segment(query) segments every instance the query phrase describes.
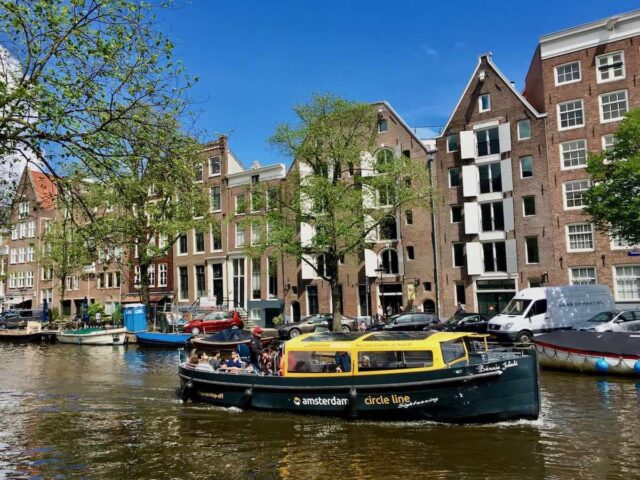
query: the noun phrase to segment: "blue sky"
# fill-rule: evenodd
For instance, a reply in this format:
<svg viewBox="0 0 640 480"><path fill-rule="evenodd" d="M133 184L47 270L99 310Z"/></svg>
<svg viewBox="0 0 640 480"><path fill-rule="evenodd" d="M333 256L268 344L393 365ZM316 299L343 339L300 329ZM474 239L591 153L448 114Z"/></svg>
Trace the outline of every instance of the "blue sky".
<svg viewBox="0 0 640 480"><path fill-rule="evenodd" d="M289 161L266 143L278 123L294 120L292 106L309 99L313 92L329 92L358 101L388 100L411 127L444 125L481 53L491 51L497 65L520 90L539 36L559 30L638 8L638 0L593 0L573 1L539 0L523 2L417 1L369 1L327 0L320 2L281 0L262 1L178 0L179 8L162 13L161 26L176 45L175 56L183 62L189 74L201 78L191 94L200 113L197 127L205 131L211 140L221 133L230 134L230 147L247 167L255 159L264 164Z"/></svg>

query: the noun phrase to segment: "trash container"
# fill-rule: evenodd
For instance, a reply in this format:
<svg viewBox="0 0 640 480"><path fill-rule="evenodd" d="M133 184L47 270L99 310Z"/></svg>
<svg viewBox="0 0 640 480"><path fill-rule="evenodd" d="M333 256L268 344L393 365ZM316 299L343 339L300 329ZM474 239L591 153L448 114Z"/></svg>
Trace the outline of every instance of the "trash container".
<svg viewBox="0 0 640 480"><path fill-rule="evenodd" d="M128 331L132 332L147 331L146 307L144 304L136 303L123 306L124 324Z"/></svg>

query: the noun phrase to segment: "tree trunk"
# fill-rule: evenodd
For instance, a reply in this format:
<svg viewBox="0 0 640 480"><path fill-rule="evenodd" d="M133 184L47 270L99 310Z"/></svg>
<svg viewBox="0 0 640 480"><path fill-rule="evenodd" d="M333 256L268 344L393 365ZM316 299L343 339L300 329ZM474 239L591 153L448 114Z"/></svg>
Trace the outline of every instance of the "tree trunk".
<svg viewBox="0 0 640 480"><path fill-rule="evenodd" d="M152 321L152 315L150 298L148 269L149 265L148 263L139 263L140 274L139 283L141 301L146 307L146 312L147 322L149 325Z"/></svg>
<svg viewBox="0 0 640 480"><path fill-rule="evenodd" d="M342 314L340 313L342 309L342 299L340 293L339 284L338 261L338 257L334 254L328 253L325 255L326 265L325 266L331 289L332 307L333 318L332 329L335 333L341 331L342 327Z"/></svg>

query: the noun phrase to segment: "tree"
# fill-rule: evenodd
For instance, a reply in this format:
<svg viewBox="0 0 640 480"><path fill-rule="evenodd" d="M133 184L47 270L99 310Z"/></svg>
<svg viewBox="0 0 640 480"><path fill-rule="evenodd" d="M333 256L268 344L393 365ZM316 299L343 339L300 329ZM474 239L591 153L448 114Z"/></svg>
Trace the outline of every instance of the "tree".
<svg viewBox="0 0 640 480"><path fill-rule="evenodd" d="M588 172L593 178L593 185L584 195L583 201L585 205L584 212L590 215L597 229L604 233L608 233L631 245L640 244L640 179L640 109L636 109L627 113L616 134L614 146L605 152L590 155L588 166Z"/></svg>
<svg viewBox="0 0 640 480"><path fill-rule="evenodd" d="M106 168L117 160L109 147L121 141L122 126L144 119L139 113L149 107L175 117L182 114L187 104L184 94L191 82L183 73L183 68L172 60L173 45L165 36L155 30L155 19L149 3L135 0L0 0L0 76L0 164L21 159L37 163L59 181L60 167L70 159L82 161L87 169ZM160 6L167 6L170 1L155 3Z"/></svg>
<svg viewBox="0 0 640 480"><path fill-rule="evenodd" d="M364 250L371 247L378 233L405 208L417 206L428 210L432 194L425 164L389 150L383 150L373 157L378 125L376 106L348 101L331 95L316 95L310 103L294 107L298 122L295 126L283 124L278 127L270 142L294 161L295 165L283 186L267 195L267 210L264 214L250 215L245 221L254 224L261 222L268 233L260 245L251 247L248 252L254 256L268 249L298 258L304 270L312 269L315 275L327 281L331 288L334 331L341 328L340 263L361 263Z"/></svg>
<svg viewBox="0 0 640 480"><path fill-rule="evenodd" d="M78 222L82 231L98 251L124 246L129 254L121 258L128 268L139 268L139 284L141 299L150 315L149 267L158 259L171 253L174 244L180 235L195 228L209 228L209 207L208 198L201 184L195 182L197 172L202 172L202 158L200 154L200 145L191 137L181 132L178 124L171 116L156 112L151 107L138 112L130 123L121 124L118 134L122 140L116 145L111 146L109 155L115 160L107 165L95 165L89 171L81 161L75 167L74 176L83 179L75 185L82 185L79 195L90 209L96 213L90 222Z"/></svg>

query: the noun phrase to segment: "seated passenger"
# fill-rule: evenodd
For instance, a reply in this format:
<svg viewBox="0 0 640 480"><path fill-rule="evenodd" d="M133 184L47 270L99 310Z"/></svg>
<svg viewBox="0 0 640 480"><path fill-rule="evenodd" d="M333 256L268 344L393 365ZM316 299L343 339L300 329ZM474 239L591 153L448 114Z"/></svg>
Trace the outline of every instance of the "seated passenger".
<svg viewBox="0 0 640 480"><path fill-rule="evenodd" d="M220 351L215 351L212 357L210 358L209 362L214 370L218 370L220 368L221 364L221 356Z"/></svg>
<svg viewBox="0 0 640 480"><path fill-rule="evenodd" d="M259 360L260 366L260 373L267 375L274 375L274 356L270 350L264 350L261 355Z"/></svg>
<svg viewBox="0 0 640 480"><path fill-rule="evenodd" d="M194 352L192 352L192 354L188 357L187 364L188 366L193 367L197 366L198 362L199 364L199 359L198 355Z"/></svg>
<svg viewBox="0 0 640 480"><path fill-rule="evenodd" d="M338 352L335 354L336 372L338 373L347 372L351 372L351 361L350 356L348 352Z"/></svg>
<svg viewBox="0 0 640 480"><path fill-rule="evenodd" d="M228 370L236 371L243 368L244 367L240 357L237 352L233 351L231 355L232 355L231 359L227 360L226 365Z"/></svg>
<svg viewBox="0 0 640 480"><path fill-rule="evenodd" d="M361 368L365 369L370 368L371 365L369 356L365 355L362 355L360 362L360 368Z"/></svg>

